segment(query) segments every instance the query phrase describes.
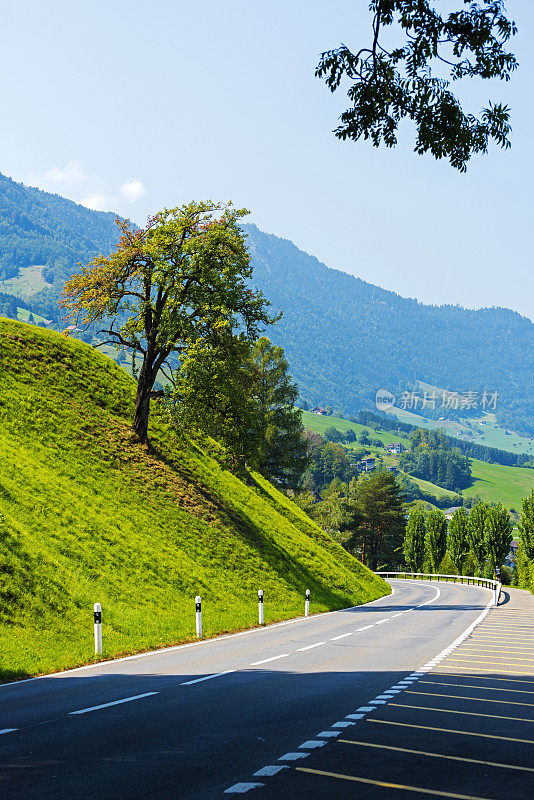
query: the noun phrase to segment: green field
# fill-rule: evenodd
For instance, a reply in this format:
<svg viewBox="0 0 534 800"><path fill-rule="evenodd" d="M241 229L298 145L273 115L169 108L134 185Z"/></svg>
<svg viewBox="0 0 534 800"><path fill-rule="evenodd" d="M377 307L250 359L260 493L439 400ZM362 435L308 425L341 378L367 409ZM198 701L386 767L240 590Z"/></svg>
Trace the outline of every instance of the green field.
<svg viewBox="0 0 534 800"><path fill-rule="evenodd" d="M487 413L478 418L467 420L461 418L457 421L449 420L431 420L408 410L395 407L387 410L388 415L396 417L400 421L423 428L434 430L443 429L447 435L456 437L462 440L515 453L522 453L534 455L534 438L527 438L506 429L501 428L496 422L494 414Z"/></svg>
<svg viewBox="0 0 534 800"><path fill-rule="evenodd" d="M511 467L483 462L472 458L472 473L474 482L473 486L463 490L462 494L467 497L479 495L484 502L501 502L507 507L520 511L522 498L528 495L534 487L534 469Z"/></svg>
<svg viewBox="0 0 534 800"><path fill-rule="evenodd" d="M534 485L534 469L511 467L483 462L476 459L471 459L473 480L473 485L460 493L466 497L480 496L483 501L493 503L502 502L506 507L520 511L522 498L529 494ZM303 412L303 424L308 428L322 434L330 426L342 431L352 429L358 434L365 429L372 438L379 438L383 443L402 442L406 447L410 446L410 440L384 432L377 432L364 426L342 419L329 416L320 416L307 412ZM406 477L418 484L422 490L437 497L445 495L453 496L453 493L430 482L411 476ZM386 454L382 449L368 448L383 458L385 463L398 465L398 457ZM350 445L345 446L350 450Z"/></svg>
<svg viewBox="0 0 534 800"><path fill-rule="evenodd" d="M17 317L19 321L27 322L29 320L30 312L26 309L19 307L17 309ZM50 321L37 314L32 312L32 316L35 323L43 322L47 325Z"/></svg>
<svg viewBox="0 0 534 800"><path fill-rule="evenodd" d="M403 443L406 447L410 447L410 441L405 436L401 436L388 432L378 432L363 425L339 418L331 416L320 416L307 411L302 411L302 419L304 427L323 435L326 429L330 427L334 427L343 432L352 430L358 435L364 431L368 433L370 437L380 439L385 445L397 442Z"/></svg>
<svg viewBox="0 0 534 800"><path fill-rule="evenodd" d="M211 440L200 446L178 439L167 426L162 409L153 411L150 447L139 444L129 429L135 384L117 365L82 342L38 327L0 318L2 370L0 398L0 680L38 674L93 661L92 603L103 604L104 658L194 639L194 595L201 594L206 636L256 625L258 588L264 588L266 622L302 615L305 589L310 587L314 612L336 609L371 600L388 593L390 588L332 540L296 506L256 473L248 486L220 466L223 451Z"/></svg>
<svg viewBox="0 0 534 800"><path fill-rule="evenodd" d="M18 275L0 282L0 290L20 297L26 300L29 299L43 289L52 285L45 281L42 275L43 266L37 265L31 265L31 266L20 268Z"/></svg>

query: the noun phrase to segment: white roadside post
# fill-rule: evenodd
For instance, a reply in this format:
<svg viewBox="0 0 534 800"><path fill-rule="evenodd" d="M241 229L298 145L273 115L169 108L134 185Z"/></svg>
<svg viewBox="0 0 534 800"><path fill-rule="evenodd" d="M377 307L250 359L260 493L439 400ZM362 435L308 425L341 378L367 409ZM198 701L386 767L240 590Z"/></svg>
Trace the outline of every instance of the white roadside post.
<svg viewBox="0 0 534 800"><path fill-rule="evenodd" d="M264 611L263 602L264 596L263 598L264 593L261 588L258 592L258 600L259 622L260 625L264 625Z"/></svg>
<svg viewBox="0 0 534 800"><path fill-rule="evenodd" d="M497 581L495 584L494 593L494 605L497 606L499 600L501 587L501 583Z"/></svg>
<svg viewBox="0 0 534 800"><path fill-rule="evenodd" d="M310 590L308 589L306 590L305 605L305 616L309 616L310 602Z"/></svg>
<svg viewBox="0 0 534 800"><path fill-rule="evenodd" d="M197 595L195 599L196 613L196 634L198 638L202 638L202 624L201 601L201 597Z"/></svg>
<svg viewBox="0 0 534 800"><path fill-rule="evenodd" d="M100 603L94 603L94 629L95 651L95 655L102 655L102 628L101 605Z"/></svg>

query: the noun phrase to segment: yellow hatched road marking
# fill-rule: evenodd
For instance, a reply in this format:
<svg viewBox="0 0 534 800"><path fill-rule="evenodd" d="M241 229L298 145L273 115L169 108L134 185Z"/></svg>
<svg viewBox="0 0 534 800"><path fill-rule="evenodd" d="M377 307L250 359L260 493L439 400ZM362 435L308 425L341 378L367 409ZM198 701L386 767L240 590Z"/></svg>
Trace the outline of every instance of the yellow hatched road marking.
<svg viewBox="0 0 534 800"><path fill-rule="evenodd" d="M493 663L498 666L503 664L507 664L509 660L504 659L488 661L482 661L478 659L464 658L456 658L448 657L442 663L449 661L460 661L464 662L488 664ZM524 664L521 663L513 666L522 666L529 667L532 665L528 663ZM490 655L488 658L492 658Z"/></svg>
<svg viewBox="0 0 534 800"><path fill-rule="evenodd" d="M527 667L534 663L534 659L523 659L514 657L510 657L506 658L504 654L500 654L483 655L479 656L488 659L493 659L498 661L502 661L505 663L525 660L528 661ZM460 655L463 655L464 653L470 657L467 659L458 659L461 660L474 660L470 658L471 655L475 655L476 652L482 652L480 651L475 651L474 653L465 651L461 650L463 651L458 651ZM449 656L446 660L450 660ZM521 667L521 664L517 665Z"/></svg>
<svg viewBox="0 0 534 800"><path fill-rule="evenodd" d="M534 745L534 741L517 738L494 735L482 733L457 730L458 729L445 729L437 727L397 722L393 721L376 719L377 718L367 718L366 722L374 723L392 725L439 732L445 732L453 734L473 736L492 739L494 740L515 742Z"/></svg>
<svg viewBox="0 0 534 800"><path fill-rule="evenodd" d="M401 784L397 784L343 774L301 767L295 767L297 771L328 777L334 778L387 788L396 789L431 795L439 797L453 798L455 800L489 800L488 798L484 798L461 794L447 792L440 790L433 790Z"/></svg>
<svg viewBox="0 0 534 800"><path fill-rule="evenodd" d="M419 710L424 710L442 713L448 713L496 719L501 719L521 722L534 723L534 719L522 718L517 718L508 716L484 714L475 712L469 712L457 710L429 707L423 707L397 703L389 703L389 707L398 707Z"/></svg>
<svg viewBox="0 0 534 800"><path fill-rule="evenodd" d="M523 648L512 648L514 649L498 648L492 647L492 652L496 655L514 653L518 653L527 655L534 654L534 648L526 650ZM475 647L474 644L471 646L463 646L456 651L462 653L469 652L484 653L488 650L487 646L485 647Z"/></svg>
<svg viewBox="0 0 534 800"><path fill-rule="evenodd" d="M450 665L450 670L467 670L472 672L487 673L494 674L496 670L488 670L480 668L457 666ZM534 677L533 673L514 670L501 669L499 664L499 674L510 674L528 676ZM531 683L531 681L521 681L519 680L511 682L526 683ZM508 680L503 678L492 678L492 680ZM447 667L446 663L442 662L441 667ZM477 676L469 676L474 678ZM439 674L438 672L433 674Z"/></svg>
<svg viewBox="0 0 534 800"><path fill-rule="evenodd" d="M464 762L491 766L501 768L525 771L534 772L534 767L528 767L481 760L463 757L410 749L373 743L351 740L339 739L337 742L357 745L406 753L446 759Z"/></svg>
<svg viewBox="0 0 534 800"><path fill-rule="evenodd" d="M469 688L474 688L478 690L485 691L487 690L496 691L518 693L522 694L527 693L534 694L534 691L521 689L511 689L496 687L482 686L478 686L471 684L458 684L449 682L427 681L423 681L419 680L418 684L438 685L454 687Z"/></svg>
<svg viewBox="0 0 534 800"><path fill-rule="evenodd" d="M522 706L534 706L534 703L529 703L513 701L508 701L500 699L494 699L480 698L461 696L439 693L438 693L407 691L404 693L423 696L444 697L458 699L469 700L502 704L512 704Z"/></svg>

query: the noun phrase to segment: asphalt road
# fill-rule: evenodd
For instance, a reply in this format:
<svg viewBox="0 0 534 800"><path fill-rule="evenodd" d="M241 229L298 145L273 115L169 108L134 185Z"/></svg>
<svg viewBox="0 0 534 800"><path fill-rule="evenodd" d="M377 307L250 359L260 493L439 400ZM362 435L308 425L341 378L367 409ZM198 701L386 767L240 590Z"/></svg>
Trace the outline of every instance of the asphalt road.
<svg viewBox="0 0 534 800"><path fill-rule="evenodd" d="M534 706L534 676L533 666L511 670L509 684L491 684L527 694L509 694L499 703L457 700L451 695L475 697L477 690L455 686L477 682L473 675L489 677L499 670L489 661L486 671L475 662L449 662L491 621L520 612L532 625L532 610L494 609L463 644L457 641L483 613L492 596L487 590L448 583L393 581L394 594L369 605L107 663L0 687L0 795L15 800L63 800L67 798L114 800L219 798L244 793L261 798L394 798L425 793L440 797L531 798L534 772L509 766L532 766ZM428 755L439 736L451 739L440 746L481 761L506 762L506 794L500 782L503 769ZM439 732L434 729L458 729L495 733L496 739ZM501 634L491 630L481 646L486 649L516 623L507 622ZM464 788L465 774L476 775L475 785ZM459 667L469 670L469 679L458 680ZM491 743L491 758L479 758L479 754ZM438 672L448 675L432 688ZM520 742L500 739L512 728L509 738ZM503 695L489 689L485 695Z"/></svg>

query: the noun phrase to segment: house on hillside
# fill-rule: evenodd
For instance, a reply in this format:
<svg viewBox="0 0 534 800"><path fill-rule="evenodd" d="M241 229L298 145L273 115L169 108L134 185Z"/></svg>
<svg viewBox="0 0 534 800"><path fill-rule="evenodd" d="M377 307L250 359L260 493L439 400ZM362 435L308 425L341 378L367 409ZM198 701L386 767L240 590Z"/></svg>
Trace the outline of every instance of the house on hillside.
<svg viewBox="0 0 534 800"><path fill-rule="evenodd" d="M386 448L390 453L395 454L401 454L405 449L404 445L403 444L399 442L400 443L393 443L386 445Z"/></svg>
<svg viewBox="0 0 534 800"><path fill-rule="evenodd" d="M327 414L326 410L322 407L316 406L310 412L319 415L327 415Z"/></svg>
<svg viewBox="0 0 534 800"><path fill-rule="evenodd" d="M363 458L357 465L358 470L361 472L371 472L375 470L376 462L375 457L369 456L370 457Z"/></svg>
<svg viewBox="0 0 534 800"><path fill-rule="evenodd" d="M447 521L450 521L455 511L459 509L461 507L459 506L455 507L451 507L445 510L444 512L445 518L446 516ZM466 509L467 514L469 515L469 509Z"/></svg>
<svg viewBox="0 0 534 800"><path fill-rule="evenodd" d="M389 471L394 475L397 475L399 471L397 467L393 465L394 466L388 466L387 469Z"/></svg>

